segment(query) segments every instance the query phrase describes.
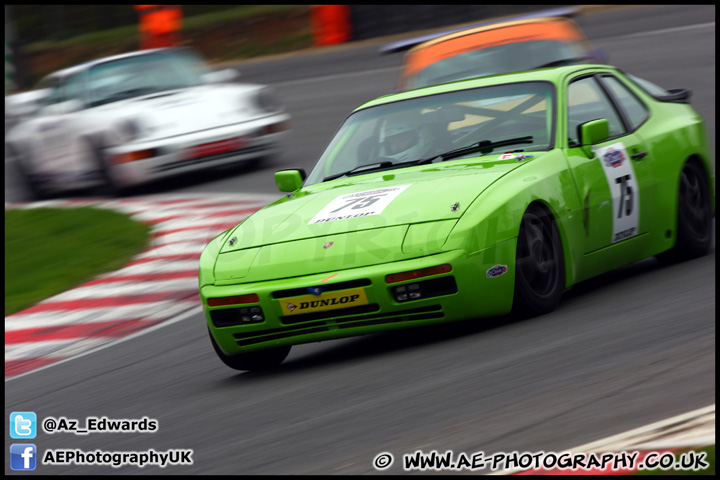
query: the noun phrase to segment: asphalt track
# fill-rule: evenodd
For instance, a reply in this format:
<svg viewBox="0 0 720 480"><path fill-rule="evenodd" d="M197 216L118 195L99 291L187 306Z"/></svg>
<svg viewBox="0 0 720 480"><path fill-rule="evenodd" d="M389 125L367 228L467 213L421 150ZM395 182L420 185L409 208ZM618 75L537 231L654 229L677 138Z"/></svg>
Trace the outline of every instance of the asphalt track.
<svg viewBox="0 0 720 480"><path fill-rule="evenodd" d="M192 449L194 464L180 468L87 466L39 467L36 474L375 474L371 461L378 453L457 452L560 451L715 403L715 249L710 256L672 267L661 267L651 258L574 287L555 313L531 320L510 323L505 319L474 320L455 324L295 347L281 369L268 374L239 374L223 366L212 352L201 315L193 315L100 351L6 382L6 423L11 411L36 411L39 417L138 419L145 417L158 420L159 430L153 433L40 434L35 441L41 451L53 448L114 451ZM360 103L392 89L399 57L375 57L377 45L332 49L323 54L241 64L244 78L275 85L295 120L290 149L270 166L182 180L162 187L175 193L211 191L273 193L272 170L295 165L309 169L342 118ZM715 48L714 7L658 6L616 10L585 17L580 22L596 46L603 48L613 64L670 88L688 87L694 90L693 103L706 120L713 145L715 128ZM6 199L23 193L10 189L6 177ZM403 473L399 464L382 473Z"/></svg>

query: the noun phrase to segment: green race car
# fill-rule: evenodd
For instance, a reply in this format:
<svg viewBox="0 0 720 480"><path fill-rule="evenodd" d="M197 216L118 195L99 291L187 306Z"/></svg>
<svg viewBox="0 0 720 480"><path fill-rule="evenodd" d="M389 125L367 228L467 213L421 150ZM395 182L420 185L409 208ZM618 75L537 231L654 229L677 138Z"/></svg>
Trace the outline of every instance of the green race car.
<svg viewBox="0 0 720 480"><path fill-rule="evenodd" d="M507 74L428 87L378 98L356 109L344 122L307 178L301 169L276 172L277 187L288 194L212 240L201 255L199 271L200 292L212 343L223 363L238 370L254 370L277 366L285 359L292 345L409 327L506 314L537 315L555 310L563 291L583 280L653 255L668 262L705 255L711 247L714 210L714 174L703 120L688 103L688 90L668 91L606 65L574 65Z"/></svg>

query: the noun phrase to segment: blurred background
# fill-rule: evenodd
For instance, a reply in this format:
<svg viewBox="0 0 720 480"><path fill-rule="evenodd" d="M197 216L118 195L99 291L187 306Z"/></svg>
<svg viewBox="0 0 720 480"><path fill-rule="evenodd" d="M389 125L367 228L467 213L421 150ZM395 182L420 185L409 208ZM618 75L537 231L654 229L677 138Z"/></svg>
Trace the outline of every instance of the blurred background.
<svg viewBox="0 0 720 480"><path fill-rule="evenodd" d="M291 116L293 128L285 150L263 163L234 170L230 179L225 172L219 177L193 175L190 184L180 178L159 183L164 191L195 191L208 179L206 189L214 191L277 192L271 177L275 169L299 167L310 170L333 132L350 111L366 101L394 91L403 60L403 54L380 55L380 48L389 42L539 10L536 5L400 5L169 5L166 20L152 21L153 6L113 5L9 5L5 7L6 39L6 133L19 120L8 113L14 94L30 91L43 76L81 62L132 51L148 45L149 31L172 32L165 44L193 46L214 69L234 69L240 81L272 86ZM607 56L607 62L666 88L690 88L693 92L692 103L707 122L709 132L714 132L714 6L669 6L577 5L578 15L574 19L592 43ZM6 156L5 202L29 199ZM544 11L558 6L542 5ZM709 138L714 152L714 135Z"/></svg>
<svg viewBox="0 0 720 480"><path fill-rule="evenodd" d="M6 76L6 92L31 87L43 76L53 71L90 59L136 50L141 46L140 28L141 18L146 11L131 5L5 5L6 37L6 74L9 50L15 75L9 82ZM182 30L177 43L196 47L212 61L244 58L306 48L312 45L310 26L310 5L285 6L279 5L182 5L178 9L175 27Z"/></svg>
<svg viewBox="0 0 720 480"><path fill-rule="evenodd" d="M176 26L182 30L177 43L195 47L212 62L225 61L300 50L322 45L367 39L525 12L538 9L533 5L417 5L410 9L403 5L241 5L181 5L177 13ZM141 43L139 27L144 10L132 5L5 5L6 37L6 93L31 87L43 76L55 70L94 58L136 50ZM8 77L8 70L15 72Z"/></svg>

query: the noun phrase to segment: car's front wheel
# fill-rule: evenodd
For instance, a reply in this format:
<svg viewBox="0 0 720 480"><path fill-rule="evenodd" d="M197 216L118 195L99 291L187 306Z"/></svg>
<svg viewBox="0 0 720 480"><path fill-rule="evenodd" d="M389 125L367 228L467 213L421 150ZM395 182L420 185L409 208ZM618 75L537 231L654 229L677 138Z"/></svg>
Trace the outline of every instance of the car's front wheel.
<svg viewBox="0 0 720 480"><path fill-rule="evenodd" d="M550 312L557 307L564 288L564 261L560 238L555 221L550 213L539 205L534 204L529 207L522 218L517 244L516 259L515 286L513 308L514 312L523 316L534 316Z"/></svg>
<svg viewBox="0 0 720 480"><path fill-rule="evenodd" d="M262 350L249 352L228 356L221 351L211 333L210 336L211 342L216 353L223 363L229 367L237 370L250 371L256 371L265 370L279 366L285 359L291 350L291 346L285 346Z"/></svg>
<svg viewBox="0 0 720 480"><path fill-rule="evenodd" d="M21 185L25 186L25 190L29 195L31 200L43 200L49 198L49 193L42 185L36 181L28 165L31 162L29 149L22 150L14 145L7 145L7 155L12 165L16 175L19 177Z"/></svg>
<svg viewBox="0 0 720 480"><path fill-rule="evenodd" d="M94 167L98 174L101 182L99 186L93 190L99 195L114 197L119 195L122 192L113 176L113 173L105 154L96 141L86 138L84 142L87 154L92 160Z"/></svg>
<svg viewBox="0 0 720 480"><path fill-rule="evenodd" d="M675 246L670 250L658 255L658 259L667 263L691 259L705 255L709 252L712 239L712 211L710 199L710 191L707 178L702 167L695 161L688 161L684 166L681 174L678 195L677 229Z"/></svg>

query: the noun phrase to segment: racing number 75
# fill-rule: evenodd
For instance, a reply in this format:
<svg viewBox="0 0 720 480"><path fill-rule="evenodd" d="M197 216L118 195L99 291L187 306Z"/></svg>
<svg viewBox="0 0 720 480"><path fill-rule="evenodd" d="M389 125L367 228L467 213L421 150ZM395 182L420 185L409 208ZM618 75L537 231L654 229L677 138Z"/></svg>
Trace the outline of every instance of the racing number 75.
<svg viewBox="0 0 720 480"><path fill-rule="evenodd" d="M622 217L624 213L627 217L632 213L633 201L633 192L632 187L629 183L631 176L628 174L615 179L616 184L619 184L620 188L620 198L618 214L618 218Z"/></svg>
<svg viewBox="0 0 720 480"><path fill-rule="evenodd" d="M379 200L379 199L386 194L382 194L378 195L374 195L366 197L362 197L351 199L343 206L329 213L334 213L346 208L353 204L352 209L362 209L370 206Z"/></svg>

